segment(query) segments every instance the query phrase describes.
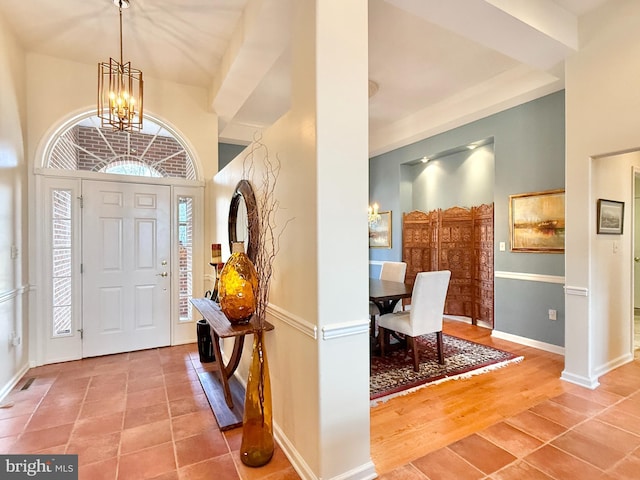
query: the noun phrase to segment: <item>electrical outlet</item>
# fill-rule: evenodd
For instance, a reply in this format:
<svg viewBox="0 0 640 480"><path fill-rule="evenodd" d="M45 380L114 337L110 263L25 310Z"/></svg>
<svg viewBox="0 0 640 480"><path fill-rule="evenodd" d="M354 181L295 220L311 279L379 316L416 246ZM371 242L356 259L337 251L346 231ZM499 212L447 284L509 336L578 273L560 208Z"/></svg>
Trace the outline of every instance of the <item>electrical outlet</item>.
<svg viewBox="0 0 640 480"><path fill-rule="evenodd" d="M502 251L506 251L506 243L504 242L499 242L499 250Z"/></svg>
<svg viewBox="0 0 640 480"><path fill-rule="evenodd" d="M557 320L557 311L554 309L549 309L548 312L549 320L553 320L553 321Z"/></svg>

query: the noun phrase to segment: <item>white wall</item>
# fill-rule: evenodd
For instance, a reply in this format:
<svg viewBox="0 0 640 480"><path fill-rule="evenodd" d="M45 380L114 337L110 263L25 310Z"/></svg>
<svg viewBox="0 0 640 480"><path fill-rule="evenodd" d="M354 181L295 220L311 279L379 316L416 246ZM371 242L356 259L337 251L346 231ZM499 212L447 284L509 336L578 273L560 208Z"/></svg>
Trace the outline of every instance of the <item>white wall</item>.
<svg viewBox="0 0 640 480"><path fill-rule="evenodd" d="M271 373L275 422L278 439L303 478L374 478L375 474L370 458L369 424L368 255L366 214L368 149L367 112L367 1L344 2L340 0L303 0L295 3L293 30L293 94L291 110L263 134L262 142L267 146L272 160L277 156L282 164L275 195L281 205L280 224L292 217L281 239L281 250L275 261L268 320L276 326L266 337ZM226 245L229 196L241 175L245 154L241 154L215 177L217 238ZM252 182L257 191L261 172L258 166ZM245 374L247 360L245 356L240 370Z"/></svg>
<svg viewBox="0 0 640 480"><path fill-rule="evenodd" d="M591 158L612 153L634 150L640 147L640 93L637 80L640 76L640 30L637 25L640 14L640 2L633 0L612 2L580 20L581 49L566 64L566 293L565 379L595 388L599 376L629 357L621 350L630 320L625 313L631 288L631 277L626 273L632 260L625 250L614 256L610 253L610 241L595 236L596 201L601 194L625 201L630 207L632 200L629 195L632 178L629 164L605 175L601 164ZM604 264L608 275L616 281L606 282L599 279ZM620 311L610 309L615 302L620 302ZM628 232L619 240L624 244L628 243Z"/></svg>
<svg viewBox="0 0 640 480"><path fill-rule="evenodd" d="M27 303L26 299L28 259L27 214L27 169L24 152L25 133L25 110L24 81L25 77L24 54L18 45L6 22L0 16L0 400L8 392L28 366ZM11 344L10 337L14 334L20 337L21 343L17 347ZM12 246L17 248L17 258L12 258Z"/></svg>

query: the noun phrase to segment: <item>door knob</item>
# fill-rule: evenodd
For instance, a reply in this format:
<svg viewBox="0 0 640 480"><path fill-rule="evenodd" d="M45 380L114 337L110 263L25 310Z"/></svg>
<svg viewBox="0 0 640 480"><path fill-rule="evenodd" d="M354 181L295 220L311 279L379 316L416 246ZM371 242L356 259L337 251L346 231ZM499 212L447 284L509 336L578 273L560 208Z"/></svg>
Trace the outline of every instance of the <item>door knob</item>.
<svg viewBox="0 0 640 480"><path fill-rule="evenodd" d="M640 262L640 257L634 257L634 261L637 263Z"/></svg>
<svg viewBox="0 0 640 480"><path fill-rule="evenodd" d="M166 277L168 276L168 272L164 271L166 272L163 272L159 274L157 274L157 276Z"/></svg>

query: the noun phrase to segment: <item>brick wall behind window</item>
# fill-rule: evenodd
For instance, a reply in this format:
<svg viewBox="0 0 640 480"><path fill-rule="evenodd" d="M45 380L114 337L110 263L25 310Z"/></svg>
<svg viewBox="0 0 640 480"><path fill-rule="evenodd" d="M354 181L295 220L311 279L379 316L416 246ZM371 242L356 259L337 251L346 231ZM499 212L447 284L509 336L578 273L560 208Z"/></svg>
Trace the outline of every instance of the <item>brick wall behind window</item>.
<svg viewBox="0 0 640 480"><path fill-rule="evenodd" d="M100 160L80 149L78 157L78 170L88 170L97 171L116 157L124 156L123 161L129 155L138 159L147 165L152 166L166 176L185 178L187 157L186 153L180 144L172 137L156 136L140 133L113 132L107 129L101 129L102 134L110 144L111 148L94 127L75 126L78 145L97 156ZM144 152L144 157L140 157Z"/></svg>

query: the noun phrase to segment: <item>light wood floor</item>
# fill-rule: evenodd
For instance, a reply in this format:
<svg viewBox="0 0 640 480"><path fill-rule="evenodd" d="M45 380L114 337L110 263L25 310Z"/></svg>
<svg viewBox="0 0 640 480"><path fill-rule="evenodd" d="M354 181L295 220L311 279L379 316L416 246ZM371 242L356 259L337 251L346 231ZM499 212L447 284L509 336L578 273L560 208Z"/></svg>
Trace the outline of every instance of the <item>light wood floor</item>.
<svg viewBox="0 0 640 480"><path fill-rule="evenodd" d="M371 408L371 453L377 472L381 475L509 417L524 411L535 405L569 390L572 386L559 379L565 362L562 356L491 337L491 330L454 321L446 321L443 332L525 356L523 361L494 371L462 380L454 380L426 387L411 394L395 398Z"/></svg>

